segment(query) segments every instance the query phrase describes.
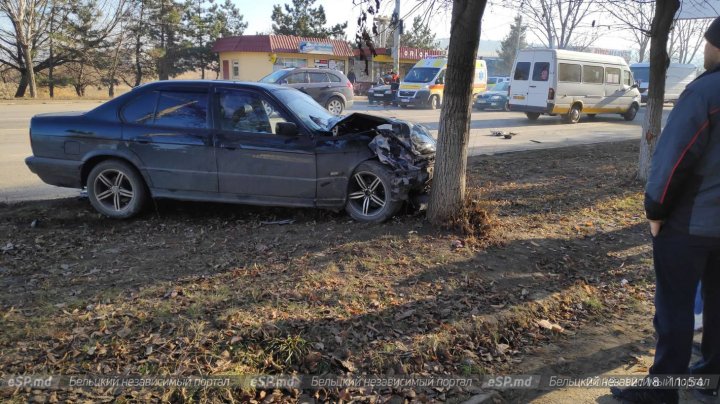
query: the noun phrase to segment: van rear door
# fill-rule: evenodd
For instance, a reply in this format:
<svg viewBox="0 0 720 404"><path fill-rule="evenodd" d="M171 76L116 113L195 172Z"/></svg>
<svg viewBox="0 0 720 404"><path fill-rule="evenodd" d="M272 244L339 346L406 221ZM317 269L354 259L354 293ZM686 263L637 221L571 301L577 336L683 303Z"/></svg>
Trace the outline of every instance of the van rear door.
<svg viewBox="0 0 720 404"><path fill-rule="evenodd" d="M527 105L535 107L547 108L548 92L551 86L550 83L554 82L553 78L555 74L554 64L552 62L552 54L549 52L536 52L533 59L532 73L528 85Z"/></svg>
<svg viewBox="0 0 720 404"><path fill-rule="evenodd" d="M524 51L519 52L513 69L512 76L509 102L511 105L524 106L528 106L528 95L530 74L532 65L534 52Z"/></svg>

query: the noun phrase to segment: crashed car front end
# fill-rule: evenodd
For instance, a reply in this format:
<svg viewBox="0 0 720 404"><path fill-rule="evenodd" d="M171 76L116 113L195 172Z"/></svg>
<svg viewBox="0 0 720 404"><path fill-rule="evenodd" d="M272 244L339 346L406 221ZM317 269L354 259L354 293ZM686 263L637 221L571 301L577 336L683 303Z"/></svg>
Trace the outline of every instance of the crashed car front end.
<svg viewBox="0 0 720 404"><path fill-rule="evenodd" d="M358 113L354 113L338 121L333 128L333 133L337 136L350 133L366 133L373 138L367 145L380 162L390 168L393 174L391 194L392 200L409 200L412 195L427 193L432 179L436 148L436 143L425 126L400 120Z"/></svg>

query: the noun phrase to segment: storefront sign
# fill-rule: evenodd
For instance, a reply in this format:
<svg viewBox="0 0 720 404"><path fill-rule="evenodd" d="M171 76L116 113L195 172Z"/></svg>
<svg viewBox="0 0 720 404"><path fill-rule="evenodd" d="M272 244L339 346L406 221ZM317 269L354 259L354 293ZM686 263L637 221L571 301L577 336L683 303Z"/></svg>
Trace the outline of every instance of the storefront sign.
<svg viewBox="0 0 720 404"><path fill-rule="evenodd" d="M334 52L333 44L327 43L314 42L306 41L301 41L298 46L300 54L301 53L324 54L328 54L332 55Z"/></svg>

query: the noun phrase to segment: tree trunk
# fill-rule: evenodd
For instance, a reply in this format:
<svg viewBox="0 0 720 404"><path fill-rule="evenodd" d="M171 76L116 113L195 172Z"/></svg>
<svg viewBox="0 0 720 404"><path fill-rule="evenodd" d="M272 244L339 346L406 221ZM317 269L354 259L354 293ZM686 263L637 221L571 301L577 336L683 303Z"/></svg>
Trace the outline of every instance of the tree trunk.
<svg viewBox="0 0 720 404"><path fill-rule="evenodd" d="M475 65L480 36L480 28L486 0L453 0L450 44L448 52L448 60L439 129L435 171L427 215L430 222L436 225L442 225L456 216L462 208L465 195L467 156L467 148L469 137L472 93L475 71Z"/></svg>
<svg viewBox="0 0 720 404"><path fill-rule="evenodd" d="M36 98L37 94L37 89L36 85L34 68L33 64L32 51L31 47L27 45L23 45L22 48L25 63L26 71L26 77L28 84L31 98Z"/></svg>
<svg viewBox="0 0 720 404"><path fill-rule="evenodd" d="M662 115L664 100L666 71L670 61L667 51L667 45L670 28L673 22L673 18L679 7L679 0L657 1L655 13L651 27L650 50L649 62L650 66L647 107L642 127L638 172L638 179L644 182L647 181L650 169L651 159L661 132Z"/></svg>
<svg viewBox="0 0 720 404"><path fill-rule="evenodd" d="M15 98L20 98L24 97L26 92L27 86L28 85L26 75L24 70L21 75L19 84L15 94Z"/></svg>

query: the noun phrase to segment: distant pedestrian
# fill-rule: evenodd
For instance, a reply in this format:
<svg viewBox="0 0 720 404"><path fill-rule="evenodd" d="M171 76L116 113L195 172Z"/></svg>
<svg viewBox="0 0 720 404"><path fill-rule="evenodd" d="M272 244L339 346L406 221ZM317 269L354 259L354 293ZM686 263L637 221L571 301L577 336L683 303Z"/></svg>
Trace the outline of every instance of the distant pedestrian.
<svg viewBox="0 0 720 404"><path fill-rule="evenodd" d="M354 85L357 79L355 74L353 70L350 70L347 76L348 80Z"/></svg>
<svg viewBox="0 0 720 404"><path fill-rule="evenodd" d="M706 43L704 57L706 71L687 86L669 116L653 156L645 197L645 208L653 241L653 251L656 280L655 312L654 321L657 338L654 362L649 371L650 375L676 375L683 374L716 375L720 373L720 16L712 22L705 34ZM612 388L613 395L624 402L637 403L678 403L678 390L629 388L624 390ZM692 352L695 298L699 281L702 281L703 315L702 358L688 370ZM717 400L717 391L713 390L697 390L693 393L702 401Z"/></svg>

